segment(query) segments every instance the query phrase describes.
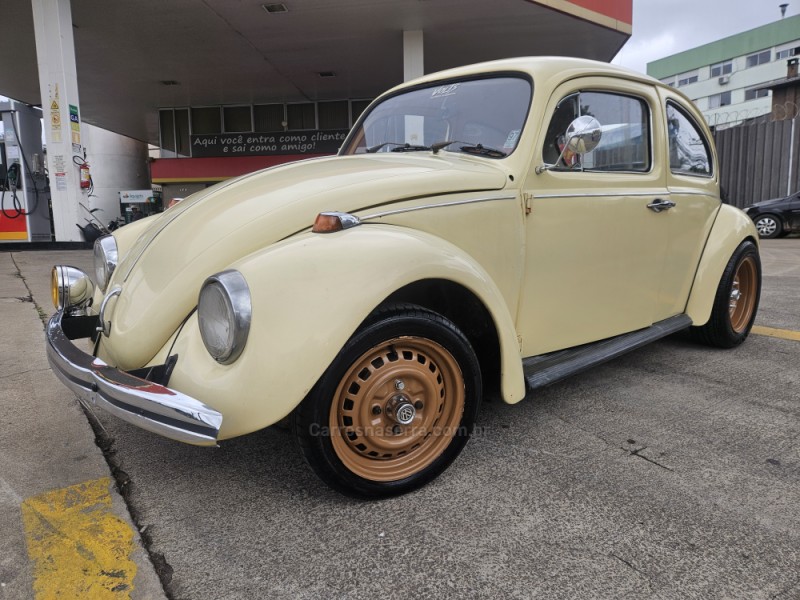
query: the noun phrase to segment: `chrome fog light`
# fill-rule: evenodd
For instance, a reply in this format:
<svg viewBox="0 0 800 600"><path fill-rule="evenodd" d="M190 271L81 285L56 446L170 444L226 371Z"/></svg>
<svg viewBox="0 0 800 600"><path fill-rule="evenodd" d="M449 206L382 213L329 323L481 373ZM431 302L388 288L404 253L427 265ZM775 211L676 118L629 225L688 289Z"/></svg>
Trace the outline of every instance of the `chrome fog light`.
<svg viewBox="0 0 800 600"><path fill-rule="evenodd" d="M206 349L215 360L222 364L229 364L235 361L241 353L246 343L250 326L252 313L250 291L244 278L238 271L228 270L209 277L204 283L201 289L198 302L198 319L201 336Z"/></svg>
<svg viewBox="0 0 800 600"><path fill-rule="evenodd" d="M63 310L71 314L83 313L86 307L90 305L94 291L94 286L89 276L81 270L71 266L57 265L51 270L51 291L53 303L57 310Z"/></svg>
<svg viewBox="0 0 800 600"><path fill-rule="evenodd" d="M118 259L118 251L116 242L113 236L109 235L96 239L93 251L94 257L95 281L102 292L105 292L112 275L117 265Z"/></svg>

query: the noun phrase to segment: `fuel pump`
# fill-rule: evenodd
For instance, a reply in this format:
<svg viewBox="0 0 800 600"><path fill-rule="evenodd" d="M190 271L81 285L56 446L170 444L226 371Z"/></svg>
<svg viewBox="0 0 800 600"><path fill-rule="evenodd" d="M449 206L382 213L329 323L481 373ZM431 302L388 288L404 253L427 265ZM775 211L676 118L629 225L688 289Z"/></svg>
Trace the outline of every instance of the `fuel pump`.
<svg viewBox="0 0 800 600"><path fill-rule="evenodd" d="M0 160L2 164L0 171L0 243L7 241L20 241L35 242L52 240L51 218L49 202L50 196L46 173L44 169L43 150L41 140L41 110L16 101L0 102L0 117L3 127L3 135L0 139Z"/></svg>

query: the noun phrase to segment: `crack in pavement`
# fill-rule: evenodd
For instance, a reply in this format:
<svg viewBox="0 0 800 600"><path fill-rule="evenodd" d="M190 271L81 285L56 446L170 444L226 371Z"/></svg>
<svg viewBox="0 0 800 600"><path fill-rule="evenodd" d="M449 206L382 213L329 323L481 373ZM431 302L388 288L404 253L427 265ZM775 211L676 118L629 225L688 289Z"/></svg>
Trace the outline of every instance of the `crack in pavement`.
<svg viewBox="0 0 800 600"><path fill-rule="evenodd" d="M0 380L18 376L30 373L39 373L51 371L49 367L42 367L44 368L32 369L22 371L10 373L8 374L0 375Z"/></svg>
<svg viewBox="0 0 800 600"><path fill-rule="evenodd" d="M611 552L609 556L621 562L636 573L646 581L649 588L654 597L661 598L663 597L658 592L654 588L654 583L650 575L636 567L629 561Z"/></svg>
<svg viewBox="0 0 800 600"><path fill-rule="evenodd" d="M620 448L625 451L629 454L629 455L644 459L644 460L670 472L674 472L674 470L647 457L638 453L648 448L646 446L632 451L629 451L624 448Z"/></svg>
<svg viewBox="0 0 800 600"><path fill-rule="evenodd" d="M33 295L33 291L28 284L27 280L23 274L21 269L15 259L15 255L12 251L9 256L16 271L15 275L20 279L21 279L28 293L28 298L18 297L19 301L28 302L33 303L40 319L45 324L47 320L47 315L42 306L37 303Z"/></svg>

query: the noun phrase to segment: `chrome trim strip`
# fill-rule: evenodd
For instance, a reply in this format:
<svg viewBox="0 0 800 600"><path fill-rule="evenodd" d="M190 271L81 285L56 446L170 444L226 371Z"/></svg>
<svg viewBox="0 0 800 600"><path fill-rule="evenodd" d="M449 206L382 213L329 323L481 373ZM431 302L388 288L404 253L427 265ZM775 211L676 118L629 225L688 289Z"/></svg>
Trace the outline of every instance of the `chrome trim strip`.
<svg viewBox="0 0 800 600"><path fill-rule="evenodd" d="M669 193L679 195L705 196L706 197L716 198L719 199L718 197L711 193L702 191L674 188L673 187Z"/></svg>
<svg viewBox="0 0 800 600"><path fill-rule="evenodd" d="M654 190L649 192L627 192L623 191L615 192L597 192L581 193L559 194L544 194L540 195L534 193L534 199L549 198L593 197L618 197L622 196L637 197L670 196L670 191L660 190Z"/></svg>
<svg viewBox="0 0 800 600"><path fill-rule="evenodd" d="M51 318L46 327L47 354L51 367L60 380L82 400L98 406L124 420L139 427L171 439L200 446L215 446L222 422L222 415L199 401L182 393L109 366L101 360L81 351L67 337L62 328L63 311L58 311Z"/></svg>
<svg viewBox="0 0 800 600"><path fill-rule="evenodd" d="M464 200L455 201L436 204L430 204L376 213L360 217L361 222L372 219L399 214L434 208L445 207L477 203L488 202L498 200L512 200L517 198L517 194L511 195L489 197L475 198Z"/></svg>
<svg viewBox="0 0 800 600"><path fill-rule="evenodd" d="M626 192L622 191L616 192L593 192L581 193L559 194L534 194L534 198L559 198L582 197L617 197L621 196L638 197L667 196L674 194L677 195L689 195L713 197L713 194L707 192L699 191L676 189L671 190L655 190L648 192Z"/></svg>

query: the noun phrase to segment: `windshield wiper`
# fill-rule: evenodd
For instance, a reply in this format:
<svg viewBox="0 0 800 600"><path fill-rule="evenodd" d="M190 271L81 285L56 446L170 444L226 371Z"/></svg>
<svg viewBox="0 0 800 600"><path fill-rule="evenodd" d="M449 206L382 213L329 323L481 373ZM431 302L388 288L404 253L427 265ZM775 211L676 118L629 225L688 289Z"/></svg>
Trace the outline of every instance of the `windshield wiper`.
<svg viewBox="0 0 800 600"><path fill-rule="evenodd" d="M464 153L473 154L495 158L502 158L508 155L506 152L492 148L486 147L479 143L475 145L470 145L470 143L456 140L452 140L450 141L445 141L432 144L431 149L434 153L438 153L442 149L450 145L458 143L465 145L459 147L459 150Z"/></svg>
<svg viewBox="0 0 800 600"><path fill-rule="evenodd" d="M432 149L431 147L420 145L412 145L407 143L389 142L386 142L366 149L366 153L374 153L388 145L393 145L398 147L392 149L392 152L428 151Z"/></svg>

